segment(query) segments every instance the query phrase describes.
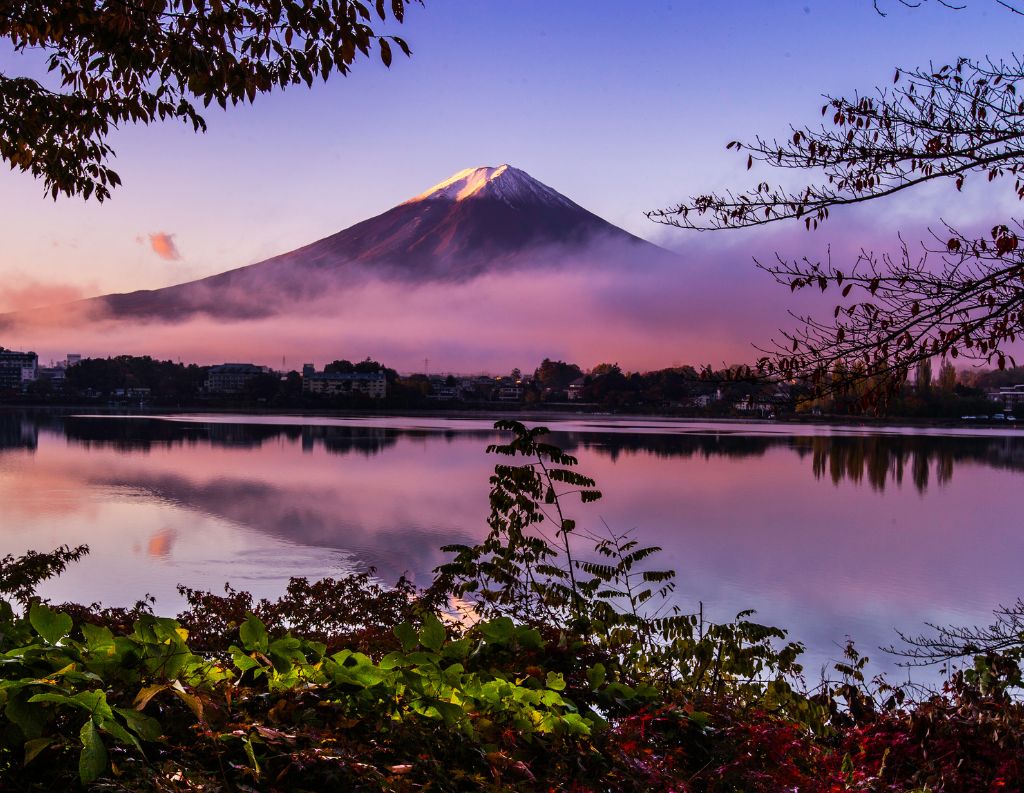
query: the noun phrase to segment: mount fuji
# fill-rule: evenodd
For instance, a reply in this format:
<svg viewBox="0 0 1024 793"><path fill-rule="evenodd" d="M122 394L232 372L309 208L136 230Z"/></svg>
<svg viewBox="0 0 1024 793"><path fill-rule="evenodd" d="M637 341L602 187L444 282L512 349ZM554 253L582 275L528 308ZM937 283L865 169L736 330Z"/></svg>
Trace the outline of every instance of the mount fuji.
<svg viewBox="0 0 1024 793"><path fill-rule="evenodd" d="M652 256L663 258L674 255L611 224L521 170L507 165L464 169L431 188L389 210L318 241L270 259L205 278L163 288L89 298L70 305L87 316L108 319L177 321L196 315L236 319L266 316L284 303L293 304L374 280L412 284L445 283L455 286L488 274L505 274L531 268L556 269L568 259L606 264L611 250L620 266L631 267ZM26 318L32 311L0 318Z"/></svg>

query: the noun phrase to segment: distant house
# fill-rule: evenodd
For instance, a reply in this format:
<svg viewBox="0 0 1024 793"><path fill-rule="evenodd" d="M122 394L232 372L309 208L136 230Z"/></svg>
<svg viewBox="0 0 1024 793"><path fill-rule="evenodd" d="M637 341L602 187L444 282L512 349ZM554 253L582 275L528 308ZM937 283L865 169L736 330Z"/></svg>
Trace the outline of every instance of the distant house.
<svg viewBox="0 0 1024 793"><path fill-rule="evenodd" d="M1005 410L1010 411L1014 411L1017 406L1024 405L1024 384L1019 384L988 391L986 395L989 400L1002 404Z"/></svg>
<svg viewBox="0 0 1024 793"><path fill-rule="evenodd" d="M497 397L498 401L511 402L515 402L522 401L524 394L524 389L521 384L507 384L498 386L497 393Z"/></svg>
<svg viewBox="0 0 1024 793"><path fill-rule="evenodd" d="M721 389L717 389L713 392L709 392L696 395L692 397L691 401L694 406L701 408L707 408L712 404L721 400L723 395Z"/></svg>
<svg viewBox="0 0 1024 793"><path fill-rule="evenodd" d="M151 389L147 387L130 387L115 389L112 394L114 398L125 399L138 399L142 400L147 399L151 396Z"/></svg>
<svg viewBox="0 0 1024 793"><path fill-rule="evenodd" d="M0 390L22 389L30 382L36 380L38 375L38 356L33 352L22 352L0 348Z"/></svg>
<svg viewBox="0 0 1024 793"><path fill-rule="evenodd" d="M206 390L211 393L224 394L242 393L253 379L269 372L269 368L249 363L225 363L210 368L206 382Z"/></svg>
<svg viewBox="0 0 1024 793"><path fill-rule="evenodd" d="M585 386L585 377L579 377L572 381L568 386L567 393L567 397L569 400L576 401L582 399Z"/></svg>
<svg viewBox="0 0 1024 793"><path fill-rule="evenodd" d="M375 399L382 399L386 397L387 389L387 380L384 372L364 373L311 372L304 366L303 379L303 391L307 393L335 396L348 396L359 394Z"/></svg>
<svg viewBox="0 0 1024 793"><path fill-rule="evenodd" d="M743 412L753 412L763 414L772 413L775 408L775 404L770 399L751 394L741 398L733 403L733 407L736 411Z"/></svg>

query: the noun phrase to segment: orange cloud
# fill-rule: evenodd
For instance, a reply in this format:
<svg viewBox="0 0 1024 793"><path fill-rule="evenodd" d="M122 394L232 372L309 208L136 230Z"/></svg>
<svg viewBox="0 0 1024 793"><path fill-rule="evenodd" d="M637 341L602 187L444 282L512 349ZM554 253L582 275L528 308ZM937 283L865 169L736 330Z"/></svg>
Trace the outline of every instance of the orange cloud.
<svg viewBox="0 0 1024 793"><path fill-rule="evenodd" d="M174 241L174 234L170 234L165 232L156 232L148 234L151 248L157 255L166 260L179 260L181 257Z"/></svg>

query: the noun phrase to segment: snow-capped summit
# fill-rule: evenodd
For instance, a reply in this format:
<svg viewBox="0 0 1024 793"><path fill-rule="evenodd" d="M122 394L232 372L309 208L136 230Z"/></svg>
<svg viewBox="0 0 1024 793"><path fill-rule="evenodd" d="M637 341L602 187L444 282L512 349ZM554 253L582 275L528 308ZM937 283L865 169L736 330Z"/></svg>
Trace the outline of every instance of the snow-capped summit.
<svg viewBox="0 0 1024 793"><path fill-rule="evenodd" d="M464 169L406 202L410 204L426 201L451 201L460 202L469 199L487 199L503 201L510 204L521 203L534 203L556 205L566 208L577 208L576 204L556 191L532 177L526 172L506 164L495 167L487 166Z"/></svg>

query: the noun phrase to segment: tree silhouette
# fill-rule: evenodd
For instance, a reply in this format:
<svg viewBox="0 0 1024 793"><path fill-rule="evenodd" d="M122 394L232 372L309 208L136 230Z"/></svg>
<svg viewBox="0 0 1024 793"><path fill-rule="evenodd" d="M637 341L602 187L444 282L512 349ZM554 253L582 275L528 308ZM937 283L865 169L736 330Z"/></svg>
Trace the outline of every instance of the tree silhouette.
<svg viewBox="0 0 1024 793"><path fill-rule="evenodd" d="M758 226L787 220L801 222L809 231L819 228L836 208L883 199L934 181L946 181L959 192L968 180L1006 181L1024 201L1024 60L1014 55L1005 60L961 58L951 65L895 71L893 86L877 89L872 96L825 97L822 125L793 126L785 139L757 137L750 144L732 140L726 147L745 156L748 169L759 161L774 169L806 171L809 180L796 190L762 181L746 192L696 195L681 204L647 213L656 222L687 229L718 230ZM840 266L831 260L783 259L757 264L791 289L839 290L840 300L831 317L799 316L800 327L765 346L760 371L786 378L808 378L825 391L832 386L837 368L873 383L867 400L883 399L918 361L932 357L969 358L1005 368L1024 317L1024 252L1020 245L1021 221L1003 218L984 236L969 236L942 222L916 256L901 239L899 253L889 256L863 251L855 261ZM1018 17L1023 11L1012 3L999 3Z"/></svg>
<svg viewBox="0 0 1024 793"><path fill-rule="evenodd" d="M106 139L111 129L129 123L149 123L170 118L183 120L199 132L207 127L198 107L253 102L257 94L348 72L355 61L375 48L386 66L392 63L392 44L407 55L411 52L403 38L375 34L371 22L403 21L407 5L421 0L230 0L23 0L0 4L0 37L10 40L17 53L44 52L48 70L55 78L49 86L29 77L0 74L0 159L43 180L46 191L56 198L60 193L104 201L122 180L106 163L113 152Z"/></svg>

